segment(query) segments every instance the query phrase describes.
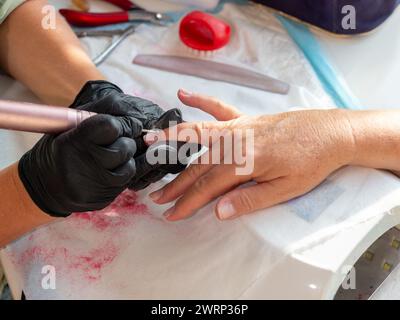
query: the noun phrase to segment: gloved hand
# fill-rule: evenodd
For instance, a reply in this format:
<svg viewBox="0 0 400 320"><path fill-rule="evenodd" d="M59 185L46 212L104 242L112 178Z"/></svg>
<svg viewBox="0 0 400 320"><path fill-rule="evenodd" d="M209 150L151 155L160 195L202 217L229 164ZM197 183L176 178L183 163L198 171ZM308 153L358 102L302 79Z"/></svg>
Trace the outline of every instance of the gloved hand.
<svg viewBox="0 0 400 320"><path fill-rule="evenodd" d="M120 116L130 116L136 118L142 125L144 129L150 129L153 123L157 121L160 118L164 111L157 105L145 99L124 94L120 88L113 84L107 81L89 81L83 87L70 107L83 110Z"/></svg>
<svg viewBox="0 0 400 320"><path fill-rule="evenodd" d="M145 148L141 149L136 158L136 163L138 170L137 174L132 180L129 186L130 189L136 190L140 190L145 188L151 184L162 179L167 173L176 174L182 171L186 168L187 164L186 162L182 162L178 157L179 150L185 143L179 142L172 148L163 148L169 143L163 143L152 146L152 148L157 148L159 152L163 152L162 159L176 159L176 162L169 164L162 163L150 164L147 158L147 152L148 150L147 145ZM152 129L165 129L174 124L178 124L183 122L182 116L180 110L176 109L171 109L166 112L156 121L152 125ZM170 152L174 153L170 156Z"/></svg>
<svg viewBox="0 0 400 320"><path fill-rule="evenodd" d="M19 175L27 191L37 206L43 211L53 216L60 217L67 217L71 212L88 211L102 209L108 205L126 188L136 172L135 163L133 157L136 150L136 145L133 139L141 134L142 125L136 118L129 116L116 117L104 114L99 114L84 121L77 128L58 135L44 135L36 145L22 157L19 163Z"/></svg>
<svg viewBox="0 0 400 320"><path fill-rule="evenodd" d="M136 173L136 167L133 157L137 149L135 139L141 140L143 125L150 121L154 121L161 115L162 111L158 106L150 105L148 101L124 95L120 89L114 85L105 81L94 81L86 84L78 95L71 107L99 113L100 114L85 121L76 129L57 135L46 135L28 152L21 159L19 163L19 175L26 189L35 203L45 212L53 216L66 216L75 211L85 211L102 209L112 202L127 186Z"/></svg>
<svg viewBox="0 0 400 320"><path fill-rule="evenodd" d="M105 81L91 81L86 84L70 107L95 112L100 114L83 122L78 128L58 135L46 135L28 152L21 159L19 163L19 175L26 189L37 206L52 216L67 216L72 212L96 210L106 207L127 187L138 189L145 187L150 183L160 179L169 172L174 173L184 169L184 166L176 165L151 166L145 160L144 155L147 149L142 137L142 129L165 128L170 121L182 122L181 114L178 109L171 110L163 114L163 110L150 101L126 95L117 86ZM134 154L139 155L138 167L135 163Z"/></svg>
<svg viewBox="0 0 400 320"><path fill-rule="evenodd" d="M128 115L138 119L141 123L144 129L164 129L169 127L171 123L179 124L183 121L181 113L179 109L172 109L165 112L157 105L150 101L136 97L123 94L122 90L115 85L106 81L91 81L85 85L71 106L71 107L89 111L99 112L96 107L102 100L101 105L108 105L102 112L117 115ZM136 167L136 174L129 185L129 189L140 190L161 179L168 173L178 173L182 171L186 168L186 164L181 163L173 164L162 164L150 165L146 159L145 153L148 148L143 139L143 134L135 139L137 150L135 155Z"/></svg>

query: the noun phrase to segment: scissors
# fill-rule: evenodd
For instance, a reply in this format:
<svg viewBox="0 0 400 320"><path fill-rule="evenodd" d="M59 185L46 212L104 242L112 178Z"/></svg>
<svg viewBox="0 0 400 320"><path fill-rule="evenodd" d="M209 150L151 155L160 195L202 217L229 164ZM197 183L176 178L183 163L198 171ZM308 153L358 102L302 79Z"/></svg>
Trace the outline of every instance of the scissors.
<svg viewBox="0 0 400 320"><path fill-rule="evenodd" d="M102 0L115 5L122 9L121 11L101 13L93 12L83 12L75 10L65 9L60 9L60 12L71 25L83 27L90 27L101 26L120 23L131 22L148 22L160 25L164 25L168 22L172 21L169 16L161 13L156 13L147 11L139 7L129 0Z"/></svg>

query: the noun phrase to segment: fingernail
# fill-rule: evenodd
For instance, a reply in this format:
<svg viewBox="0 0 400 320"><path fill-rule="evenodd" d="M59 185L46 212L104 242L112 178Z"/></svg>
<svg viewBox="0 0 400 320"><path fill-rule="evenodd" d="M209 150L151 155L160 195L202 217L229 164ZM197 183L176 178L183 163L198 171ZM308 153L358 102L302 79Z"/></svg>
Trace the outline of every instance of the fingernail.
<svg viewBox="0 0 400 320"><path fill-rule="evenodd" d="M153 202L157 202L161 197L163 194L163 190L161 189L156 191L155 191L149 194L149 196L152 200Z"/></svg>
<svg viewBox="0 0 400 320"><path fill-rule="evenodd" d="M147 133L147 134L143 136L143 140L144 140L146 144L150 145L155 143L156 141L157 143L158 138L158 134L156 133Z"/></svg>
<svg viewBox="0 0 400 320"><path fill-rule="evenodd" d="M231 201L229 200L224 200L218 205L217 209L218 215L221 220L224 220L229 219L236 215L236 211Z"/></svg>
<svg viewBox="0 0 400 320"><path fill-rule="evenodd" d="M168 209L168 210L163 213L163 215L167 220L174 212L175 208L174 206Z"/></svg>
<svg viewBox="0 0 400 320"><path fill-rule="evenodd" d="M192 93L183 89L180 89L180 94L185 97L187 98L191 97Z"/></svg>

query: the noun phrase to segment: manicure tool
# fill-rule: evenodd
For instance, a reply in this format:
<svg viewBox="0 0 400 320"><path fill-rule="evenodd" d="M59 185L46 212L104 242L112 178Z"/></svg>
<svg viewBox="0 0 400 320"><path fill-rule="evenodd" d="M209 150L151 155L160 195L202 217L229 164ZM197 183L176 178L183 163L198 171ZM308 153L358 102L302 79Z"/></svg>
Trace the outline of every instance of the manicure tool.
<svg viewBox="0 0 400 320"><path fill-rule="evenodd" d="M81 38L86 37L112 37L114 36L123 34L130 26L130 24L122 24L115 28L111 28L107 26L105 27L96 27L90 28L82 27L84 28L78 27L73 27L74 33L75 33L77 37Z"/></svg>
<svg viewBox="0 0 400 320"><path fill-rule="evenodd" d="M130 0L105 0L108 2L118 6L125 11L106 13L94 13L65 9L61 9L60 12L70 24L82 27L92 27L85 30L85 28L79 28L78 31L75 31L78 37L93 36L110 36L119 35L119 37L106 47L103 52L93 59L94 64L98 66L131 34L135 31L135 26L131 26L109 30L100 28L103 26L125 22L148 22L159 25L163 25L172 20L164 14L148 12L137 7ZM123 18L124 15L128 15L127 19Z"/></svg>
<svg viewBox="0 0 400 320"><path fill-rule="evenodd" d="M67 131L76 127L85 120L97 114L97 113L74 109L42 105L29 103L0 100L0 128L3 129L41 133L58 133ZM142 129L142 133L157 133L157 130Z"/></svg>
<svg viewBox="0 0 400 320"><path fill-rule="evenodd" d="M121 24L121 26L116 28L102 27L82 28L78 27L73 28L76 36L81 38L86 37L110 37L119 36L111 42L100 54L93 59L94 64L97 66L104 62L107 57L131 34L135 31L135 25L128 24Z"/></svg>
<svg viewBox="0 0 400 320"><path fill-rule="evenodd" d="M101 53L96 57L93 59L93 63L97 66L98 66L116 49L122 41L123 41L131 34L135 31L136 26L133 25L128 28L115 40Z"/></svg>
<svg viewBox="0 0 400 320"><path fill-rule="evenodd" d="M168 22L172 21L170 17L167 15L160 13L149 12L138 7L129 0L103 0L113 4L124 10L120 11L100 13L96 12L84 12L68 9L60 9L60 12L71 25L85 27L89 27L107 25L128 22L149 22L160 25L164 25Z"/></svg>
<svg viewBox="0 0 400 320"><path fill-rule="evenodd" d="M211 61L176 56L160 55L138 55L134 58L133 63L144 66L166 71L203 78L209 80L220 81L248 87L267 91L283 95L287 94L290 88L289 84L262 74L246 69L239 67Z"/></svg>

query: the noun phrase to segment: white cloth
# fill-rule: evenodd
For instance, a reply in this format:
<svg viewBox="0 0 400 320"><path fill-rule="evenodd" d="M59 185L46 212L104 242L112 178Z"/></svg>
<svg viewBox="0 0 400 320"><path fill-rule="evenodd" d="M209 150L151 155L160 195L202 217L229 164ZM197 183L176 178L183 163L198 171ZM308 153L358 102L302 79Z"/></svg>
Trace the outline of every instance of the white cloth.
<svg viewBox="0 0 400 320"><path fill-rule="evenodd" d="M113 206L92 217L81 215L44 227L12 244L1 254L7 268L16 270L13 276L28 298L210 298L331 298L344 277L343 265L354 263L363 251L384 231L400 221L399 213L392 210L399 202L400 182L389 173L367 169L349 167L338 171L319 187L302 198L233 221L219 222L213 213L213 203L208 205L192 218L178 223L168 223L159 217L168 206L157 206L150 201L146 194L164 184L168 178L139 193L137 201L128 193ZM272 14L263 7L226 5L221 16L233 25L233 34L231 43L208 59L249 67L292 84L289 95L283 96L242 87L154 70L130 64L137 53L174 54L192 56L197 54L187 50L178 40L176 24L168 28L142 26L122 44L100 69L127 92L151 99L165 108L182 107L185 120L210 119L207 115L180 105L175 92L180 88L216 96L249 114L275 113L290 110L293 106L304 108L333 106L330 98L325 94L311 68ZM44 276L41 272L44 265L53 265L56 269L56 290L44 290L41 285ZM84 39L85 44L93 57L106 41L101 39Z"/></svg>
<svg viewBox="0 0 400 320"><path fill-rule="evenodd" d="M0 0L0 23L2 23L8 16L11 12L25 1L26 0Z"/></svg>

